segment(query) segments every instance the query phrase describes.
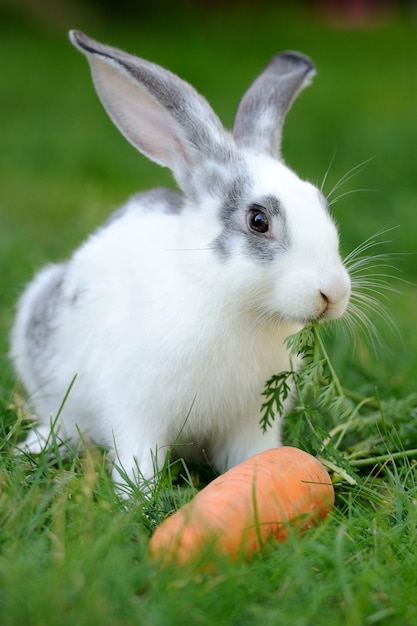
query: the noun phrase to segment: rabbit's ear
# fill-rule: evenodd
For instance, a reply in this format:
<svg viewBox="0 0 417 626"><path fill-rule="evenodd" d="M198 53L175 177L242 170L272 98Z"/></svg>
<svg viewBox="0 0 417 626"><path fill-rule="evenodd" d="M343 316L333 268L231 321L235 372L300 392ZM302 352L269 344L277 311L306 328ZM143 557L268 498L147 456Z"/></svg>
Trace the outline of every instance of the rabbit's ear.
<svg viewBox="0 0 417 626"><path fill-rule="evenodd" d="M262 154L280 158L282 129L286 113L299 92L310 83L315 73L315 69L311 61L306 57L298 53L286 52L274 57L266 68L254 82L243 96L236 115L233 132L234 139L239 146L248 148Z"/></svg>
<svg viewBox="0 0 417 626"><path fill-rule="evenodd" d="M89 60L96 89L103 104L116 126L133 145L152 160L171 169L178 182L184 186L191 168L206 158L222 161L226 160L228 155L228 146L232 146L232 139L226 132L206 100L188 84L175 75L159 66L95 41L78 31L70 31L70 40Z"/></svg>

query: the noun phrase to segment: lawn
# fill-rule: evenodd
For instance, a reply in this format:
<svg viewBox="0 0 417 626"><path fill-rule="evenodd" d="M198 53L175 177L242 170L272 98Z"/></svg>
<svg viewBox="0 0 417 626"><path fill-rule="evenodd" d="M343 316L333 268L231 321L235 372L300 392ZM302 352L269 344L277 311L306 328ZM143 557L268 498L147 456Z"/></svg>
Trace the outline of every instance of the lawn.
<svg viewBox="0 0 417 626"><path fill-rule="evenodd" d="M328 626L376 624L414 626L417 619L417 510L416 501L417 469L410 450L417 448L417 378L416 289L417 135L417 21L411 13L394 13L382 23L356 28L336 28L310 9L249 8L235 7L202 12L187 10L160 15L136 12L130 19L119 19L92 8L87 12L69 4L65 13L42 20L9 11L0 16L0 49L3 62L0 99L2 105L0 167L0 415L4 436L0 449L0 621L2 625L142 624L160 626L191 624ZM377 234L378 245L368 253L386 254L389 267L376 269L396 292L383 289L378 297L389 311L393 325L385 320L379 305L367 313L380 335L376 343L364 329L357 328L355 341L336 324L324 334L327 356L352 408L369 396L361 421L346 431L337 450L351 460L357 483L342 478L336 485L336 507L326 522L301 538L292 534L286 544L271 544L250 562L220 563L216 574L196 574L190 569L162 569L147 556L147 541L153 522L183 501L206 480L202 468L189 469L194 488L167 476L152 506L133 485L129 503L121 502L113 489L101 451L91 450L81 455L71 449L52 463L48 455L32 458L12 455L16 422L22 419L21 390L7 359L8 337L16 300L24 284L43 263L64 258L132 192L157 185L174 185L169 173L139 156L114 128L98 103L84 59L68 44L67 30L73 27L163 65L190 81L208 99L229 128L242 92L275 52L296 48L313 58L318 71L312 87L305 91L288 116L282 153L297 173L330 191L345 176L332 209L340 229L343 255ZM303 423L300 412L290 416L286 430L287 442L315 452L328 432L340 425L346 405L334 402L324 406L316 402L312 408L315 424ZM387 453L386 458L372 463L369 458Z"/></svg>

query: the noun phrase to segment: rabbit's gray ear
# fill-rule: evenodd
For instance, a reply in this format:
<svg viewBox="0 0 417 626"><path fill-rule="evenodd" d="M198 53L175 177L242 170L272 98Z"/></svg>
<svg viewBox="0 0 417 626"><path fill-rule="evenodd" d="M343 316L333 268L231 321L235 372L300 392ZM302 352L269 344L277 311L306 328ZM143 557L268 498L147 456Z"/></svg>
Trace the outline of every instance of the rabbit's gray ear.
<svg viewBox="0 0 417 626"><path fill-rule="evenodd" d="M254 82L243 96L236 115L233 132L234 139L238 145L276 158L280 156L282 129L286 113L299 92L310 83L315 73L315 68L311 61L303 55L293 52L285 52L274 57L266 68Z"/></svg>
<svg viewBox="0 0 417 626"><path fill-rule="evenodd" d="M70 40L88 58L97 92L104 106L114 123L129 141L144 154L159 164L170 168L179 183L183 185L192 167L207 158L222 161L227 158L228 145L232 146L232 140L205 99L188 84L170 72L156 65L111 47L96 42L79 31L70 31Z"/></svg>

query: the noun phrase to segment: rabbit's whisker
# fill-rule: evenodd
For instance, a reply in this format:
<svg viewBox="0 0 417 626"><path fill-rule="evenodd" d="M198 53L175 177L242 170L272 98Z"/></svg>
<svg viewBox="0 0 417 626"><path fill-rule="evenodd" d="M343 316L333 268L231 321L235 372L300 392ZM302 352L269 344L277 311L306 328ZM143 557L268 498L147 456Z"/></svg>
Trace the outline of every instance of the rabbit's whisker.
<svg viewBox="0 0 417 626"><path fill-rule="evenodd" d="M358 164L353 167L341 177L326 195L328 199L332 204L336 200L332 200L333 194L356 175L362 171L366 166L369 162L373 160L373 157L365 160ZM326 173L324 183L327 178L327 171ZM338 196L339 198L342 196Z"/></svg>

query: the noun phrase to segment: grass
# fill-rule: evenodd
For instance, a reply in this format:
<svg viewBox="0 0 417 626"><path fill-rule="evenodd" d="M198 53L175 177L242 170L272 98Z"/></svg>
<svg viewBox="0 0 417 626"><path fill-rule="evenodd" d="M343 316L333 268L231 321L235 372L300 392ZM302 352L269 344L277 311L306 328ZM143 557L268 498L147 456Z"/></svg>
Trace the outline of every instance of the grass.
<svg viewBox="0 0 417 626"><path fill-rule="evenodd" d="M348 625L380 624L410 626L416 623L417 546L416 463L406 452L417 447L415 388L417 373L415 219L417 192L415 149L417 142L415 43L417 24L410 16L398 15L381 28L336 30L296 7L292 9L226 10L202 15L190 12L181 15L172 29L172 17L107 21L102 14L75 12L76 23L63 20L53 27L30 22L10 12L0 20L0 49L8 64L0 86L3 115L0 161L0 408L4 434L0 450L0 612L2 625L110 624L117 625L235 624ZM47 261L63 258L130 193L153 185L172 184L169 174L141 157L115 132L97 103L84 60L67 43L65 31L71 27L83 28L90 34L168 66L202 91L229 127L240 95L269 57L280 49L300 49L315 59L319 72L314 84L292 109L286 126L284 152L288 162L304 176L320 184L330 165L325 186L327 193L351 168L372 159L335 193L371 188L341 197L332 207L340 228L344 255L381 229L396 227L381 238L375 252L394 255L389 262L399 268L386 270L412 284L389 280L401 293L388 293L387 305L398 328L399 336L375 316L383 344L373 349L362 332L356 343L336 325L325 332L325 365L331 363L352 412L368 397L346 429L340 431L344 408L337 404L340 388L325 394L331 378L327 368L313 382L320 395L314 400L309 390L301 390L297 410L288 417L286 441L322 454L325 439L336 464L347 457L357 484L341 479L336 485L336 508L327 521L301 538L292 535L286 544L269 546L250 563L221 563L218 574L196 576L192 570L161 569L147 556L147 539L155 523L190 497L208 478L202 468L168 467L151 502L133 486L129 502L121 502L111 483L102 452L67 450L52 438L55 460L45 453L36 458L12 455L22 416L19 389L7 358L8 334L18 293L36 269ZM384 455L384 460L355 466L354 460L372 459L373 455Z"/></svg>

